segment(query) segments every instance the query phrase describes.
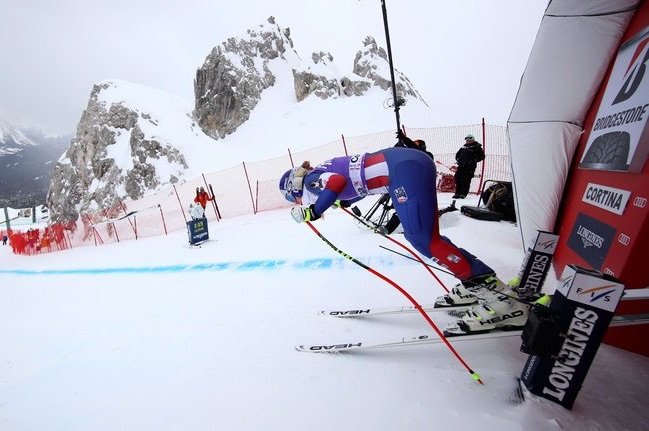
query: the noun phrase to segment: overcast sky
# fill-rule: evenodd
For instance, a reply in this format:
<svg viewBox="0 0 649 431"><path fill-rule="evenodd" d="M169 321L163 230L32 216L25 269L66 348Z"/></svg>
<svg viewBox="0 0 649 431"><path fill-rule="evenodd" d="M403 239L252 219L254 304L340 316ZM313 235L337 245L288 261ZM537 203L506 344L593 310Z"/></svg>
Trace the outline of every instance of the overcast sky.
<svg viewBox="0 0 649 431"><path fill-rule="evenodd" d="M300 1L242 0L228 1L114 0L110 1L82 0L28 0L24 1L0 0L0 72L0 118L19 126L34 125L54 133L73 133L87 103L93 85L107 79L120 79L160 89L193 100L193 82L195 73L211 50L229 37L236 36L274 16L278 25L289 28L298 54L307 60L313 51L330 51L340 71L351 73L353 59L366 35L374 36L381 46L386 46L380 0L320 0ZM457 125L478 123L483 116L489 124L505 125L543 13L548 0L458 0L454 1L412 0L386 0L394 66L407 75L432 109L431 126Z"/></svg>

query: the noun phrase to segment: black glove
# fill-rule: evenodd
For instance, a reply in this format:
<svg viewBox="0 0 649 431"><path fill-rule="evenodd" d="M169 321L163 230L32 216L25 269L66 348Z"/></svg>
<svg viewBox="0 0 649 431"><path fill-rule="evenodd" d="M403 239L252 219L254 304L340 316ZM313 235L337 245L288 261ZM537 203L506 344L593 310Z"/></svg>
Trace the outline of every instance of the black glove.
<svg viewBox="0 0 649 431"><path fill-rule="evenodd" d="M308 207L303 207L297 206L292 208L291 213L292 216L296 222L301 223L307 221L314 221L320 218L320 215L316 213L314 209L314 205L313 204Z"/></svg>
<svg viewBox="0 0 649 431"><path fill-rule="evenodd" d="M397 142L395 145L395 147L405 147L405 145L403 141L404 135L400 128L397 132Z"/></svg>

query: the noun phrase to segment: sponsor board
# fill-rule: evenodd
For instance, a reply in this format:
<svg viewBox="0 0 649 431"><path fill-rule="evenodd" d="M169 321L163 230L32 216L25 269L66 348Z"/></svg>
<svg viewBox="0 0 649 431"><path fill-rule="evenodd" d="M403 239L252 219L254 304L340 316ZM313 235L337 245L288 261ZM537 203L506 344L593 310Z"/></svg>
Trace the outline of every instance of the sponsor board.
<svg viewBox="0 0 649 431"><path fill-rule="evenodd" d="M527 256L520 279L519 292L540 292L550 268L553 256L557 247L559 236L550 232L538 231L537 237Z"/></svg>
<svg viewBox="0 0 649 431"><path fill-rule="evenodd" d="M556 291L549 306L549 310L560 334L564 334L558 352L541 355L530 355L522 372L521 379L531 392L571 409L613 316L614 311L624 291L624 285L614 278L590 269L569 265L563 271Z"/></svg>
<svg viewBox="0 0 649 431"><path fill-rule="evenodd" d="M601 102L597 112L596 118L590 131L584 154L580 163L579 168L636 172L640 172L645 164L649 150L649 140L641 138L646 131L649 117L649 73L647 73L647 64L649 60L649 27L645 27L629 40L620 46Z"/></svg>
<svg viewBox="0 0 649 431"><path fill-rule="evenodd" d="M188 232L188 237L189 243L193 245L202 242L207 241L209 238L208 224L206 218L197 218L199 219L194 219L187 222Z"/></svg>
<svg viewBox="0 0 649 431"><path fill-rule="evenodd" d="M566 267L560 279L557 287L557 291L562 293L566 298L575 302L583 304L613 313L617 304L623 295L624 285L618 282L603 277L601 273L570 265Z"/></svg>
<svg viewBox="0 0 649 431"><path fill-rule="evenodd" d="M582 201L586 203L616 214L622 215L629 201L631 193L630 191L623 190L593 183L589 183L586 188L582 197Z"/></svg>
<svg viewBox="0 0 649 431"><path fill-rule="evenodd" d="M601 268L612 243L617 237L615 228L583 213L579 213L573 227L567 242L568 247L580 256L594 268L599 269Z"/></svg>
<svg viewBox="0 0 649 431"><path fill-rule="evenodd" d="M534 251L551 255L554 255L558 241L559 237L558 235L548 232L543 231L539 231L538 235L533 247L533 251Z"/></svg>

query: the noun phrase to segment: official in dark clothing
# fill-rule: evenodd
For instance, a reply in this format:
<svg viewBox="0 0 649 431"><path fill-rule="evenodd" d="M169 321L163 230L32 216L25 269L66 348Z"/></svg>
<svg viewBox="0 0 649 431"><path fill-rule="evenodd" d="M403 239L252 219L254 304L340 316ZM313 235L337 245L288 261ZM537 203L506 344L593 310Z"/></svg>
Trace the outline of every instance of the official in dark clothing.
<svg viewBox="0 0 649 431"><path fill-rule="evenodd" d="M477 165L477 163L485 159L485 155L481 144L474 140L473 134L467 134L465 138L465 144L457 151L455 158L458 167L454 175L455 183L455 192L454 199L463 199L468 195L472 179L474 176Z"/></svg>

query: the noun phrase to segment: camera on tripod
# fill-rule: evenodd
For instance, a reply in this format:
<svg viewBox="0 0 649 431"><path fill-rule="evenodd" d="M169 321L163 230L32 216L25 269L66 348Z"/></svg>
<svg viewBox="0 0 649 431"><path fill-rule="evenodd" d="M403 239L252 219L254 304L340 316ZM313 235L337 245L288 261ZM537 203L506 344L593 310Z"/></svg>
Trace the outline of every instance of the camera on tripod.
<svg viewBox="0 0 649 431"><path fill-rule="evenodd" d="M391 199L389 193L385 193L379 198L367 212L364 216L357 206L352 207L352 210L355 215L373 225L377 232L386 235L391 233L399 226L400 221L391 203Z"/></svg>

